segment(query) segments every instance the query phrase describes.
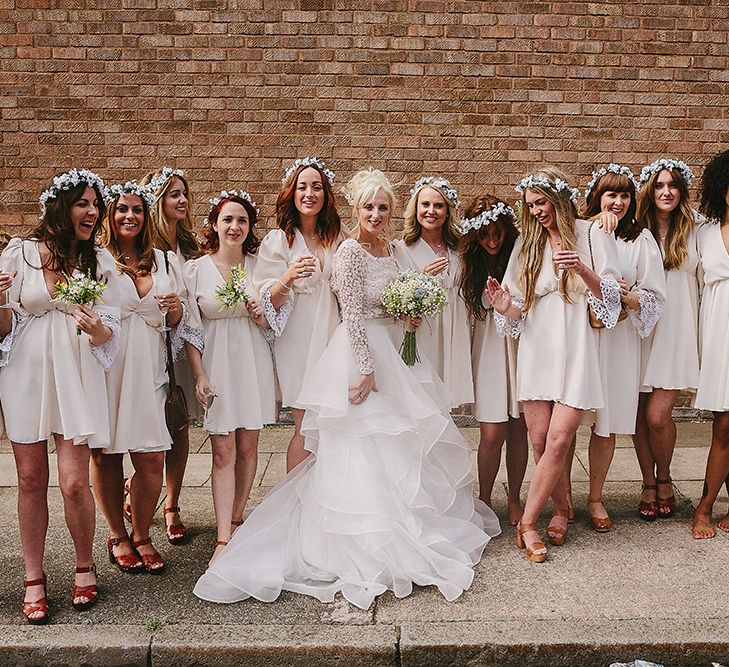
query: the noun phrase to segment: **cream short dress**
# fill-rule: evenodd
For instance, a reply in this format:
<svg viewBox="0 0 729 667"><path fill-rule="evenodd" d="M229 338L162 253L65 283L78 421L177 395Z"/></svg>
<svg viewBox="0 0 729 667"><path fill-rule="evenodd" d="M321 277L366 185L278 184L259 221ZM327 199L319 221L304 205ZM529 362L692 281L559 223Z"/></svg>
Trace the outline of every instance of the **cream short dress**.
<svg viewBox="0 0 729 667"><path fill-rule="evenodd" d="M92 346L88 334L77 334L77 322L73 315L76 307L60 301L52 302L43 274L38 241L13 238L3 252L3 256L11 259L16 274L10 293L10 300L16 303L13 331L3 339L2 368L0 372L0 401L3 406L7 436L14 443L34 443L48 439L53 434L59 434L65 439L94 448L109 447L110 435L105 373L112 364L119 344L119 295L118 276L114 259L106 249L97 248L97 279L108 280L102 303L93 304L93 309L113 332L112 339L102 346Z"/></svg>
<svg viewBox="0 0 729 667"><path fill-rule="evenodd" d="M440 315L427 318L419 328L417 334L417 344L419 353L426 356L455 398L453 407L474 402L474 392L470 353L471 349L471 341L467 307L460 295L458 287L462 268L462 262L457 252L448 249L448 270L438 276L447 292L448 306ZM394 253L400 267L406 270L422 271L427 264L439 257L425 240L421 238L408 247L402 239L394 243Z"/></svg>
<svg viewBox="0 0 729 667"><path fill-rule="evenodd" d="M337 302L330 285L333 257L341 238L329 248L324 250L324 266L317 257L314 274L309 277L298 279L293 282L289 296L280 309L274 309L270 300L270 290L291 264L303 255L313 255L300 231L296 229L293 244L290 248L283 229L272 229L264 238L259 249L257 262L253 275L253 289L259 294L268 320L275 335L274 350L275 366L280 388L283 407L301 408L297 400L305 377L316 364L323 353L340 320Z"/></svg>
<svg viewBox="0 0 729 667"><path fill-rule="evenodd" d="M226 283L210 256L206 256L186 262L183 271L190 312L190 316L182 335L200 350L205 374L217 395L203 422L203 427L210 433L216 435L228 434L239 428L256 430L276 421L275 386L273 363L270 349L260 327L251 319L244 304L239 302L235 309L221 308L221 302L215 298L216 288ZM248 255L245 259L244 269L248 277L253 276L257 257ZM251 297L259 298L250 287L248 292Z"/></svg>
<svg viewBox="0 0 729 667"><path fill-rule="evenodd" d="M704 276L704 286L701 303L700 330L701 367L695 405L699 409L721 412L729 410L729 254L721 233L721 226L716 223L708 223L701 226L697 232L698 248Z"/></svg>
<svg viewBox="0 0 729 667"><path fill-rule="evenodd" d="M598 331L600 365L605 396L605 407L596 412L595 433L605 438L611 434L634 434L641 382L641 341L650 335L661 314L666 295L666 285L660 251L651 233L645 228L634 241L616 240L619 275L639 294L640 309L628 309L628 317L617 323L613 329L602 329Z"/></svg>
<svg viewBox="0 0 729 667"><path fill-rule="evenodd" d="M162 330L163 320L155 295L157 291L184 294L181 272L177 257L173 252L168 252L169 274L166 269L163 250L155 250L156 268L152 274L153 283L149 293L140 298L133 280L126 274L119 274L121 317L120 350L107 374L107 388L111 434L111 445L103 451L107 454L115 454L166 451L171 447L171 437L166 425L164 409L168 386L165 335ZM178 327L171 332L174 349L180 349Z"/></svg>
<svg viewBox="0 0 729 667"><path fill-rule="evenodd" d="M678 270L665 271L666 283L666 298L661 316L651 335L643 340L642 347L643 374L641 391L648 392L655 388L695 391L698 386L699 374L698 329L698 285L697 272L699 261L697 246L697 226L695 225L688 237L688 256Z"/></svg>
<svg viewBox="0 0 729 667"><path fill-rule="evenodd" d="M545 244L542 266L536 282L535 301L518 322L507 319L495 312L494 317L500 331L513 337L519 336L519 350L517 360L517 398L521 401L537 400L554 401L582 410L593 410L605 406L598 353L597 330L590 327L587 309L590 301L606 326L613 327L620 313L620 294L617 282L618 276L615 240L588 221L577 219L575 223L576 248L583 263L591 265L587 233L591 228L592 250L595 272L602 277L601 286L602 300L596 299L587 289L583 281L575 275L574 288L569 295L571 302L565 300L559 290L559 283L550 243ZM509 287L515 305L521 307L525 301L519 282L521 238L517 238L502 284Z"/></svg>

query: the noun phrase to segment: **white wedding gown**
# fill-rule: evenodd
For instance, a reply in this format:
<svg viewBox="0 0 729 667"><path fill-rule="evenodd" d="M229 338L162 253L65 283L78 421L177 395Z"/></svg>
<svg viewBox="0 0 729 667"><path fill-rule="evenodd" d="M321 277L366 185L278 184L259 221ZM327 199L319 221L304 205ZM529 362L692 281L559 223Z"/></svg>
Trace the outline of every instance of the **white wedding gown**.
<svg viewBox="0 0 729 667"><path fill-rule="evenodd" d="M412 584L437 586L447 600L454 600L472 584L473 570L490 538L501 533L495 513L473 497L473 480L468 446L447 412L453 398L428 363L408 368L398 354L403 329L384 313L379 301L386 282L399 271L393 257L375 258L352 239L343 242L334 260L333 285L341 305L343 318L324 354L305 382L297 403L306 408L303 430L311 455L276 486L234 534L228 546L197 583L194 593L202 599L229 604L252 596L263 601L274 601L283 589L309 595L330 603L339 590L350 603L367 610L376 596L390 589L400 598L412 593ZM362 373L375 372L377 390L360 405L351 405L348 390Z"/></svg>

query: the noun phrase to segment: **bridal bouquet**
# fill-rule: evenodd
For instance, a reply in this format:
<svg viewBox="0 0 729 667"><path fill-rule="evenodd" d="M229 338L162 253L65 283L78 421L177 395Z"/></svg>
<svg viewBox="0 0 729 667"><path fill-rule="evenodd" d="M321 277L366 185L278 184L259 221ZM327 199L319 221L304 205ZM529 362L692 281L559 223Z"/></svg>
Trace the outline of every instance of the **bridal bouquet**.
<svg viewBox="0 0 729 667"><path fill-rule="evenodd" d="M93 279L89 271L86 275L73 276L63 273L65 281L59 281L55 283L56 294L50 300L54 302L61 301L71 305L78 305L89 306L96 301L101 302L101 298L106 288L106 281L101 281ZM77 325L77 335L80 335L81 329Z"/></svg>
<svg viewBox="0 0 729 667"><path fill-rule="evenodd" d="M412 318L435 315L443 311L447 305L447 299L446 292L438 278L422 272L414 271L400 272L388 282L382 294L381 302L386 312L396 318L406 316ZM413 366L419 359L417 351L416 329L409 321L405 326L405 334L400 350L401 357L408 366Z"/></svg>
<svg viewBox="0 0 729 667"><path fill-rule="evenodd" d="M222 304L219 312L227 308L234 309L239 302L247 303L249 299L246 289L246 274L241 264L230 268L230 275L227 281L223 285L216 287L215 298Z"/></svg>

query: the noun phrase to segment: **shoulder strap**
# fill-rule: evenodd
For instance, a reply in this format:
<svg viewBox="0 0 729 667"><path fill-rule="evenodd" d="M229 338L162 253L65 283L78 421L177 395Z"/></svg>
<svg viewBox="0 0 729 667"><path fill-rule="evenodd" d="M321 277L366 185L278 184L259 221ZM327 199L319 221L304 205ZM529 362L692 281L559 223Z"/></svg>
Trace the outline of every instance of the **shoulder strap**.
<svg viewBox="0 0 729 667"><path fill-rule="evenodd" d="M165 340L167 356L167 369L169 381L169 386L173 387L177 384L174 371L174 367L170 332L168 329L165 333ZM166 274L169 275L169 260L166 251L163 250Z"/></svg>
<svg viewBox="0 0 729 667"><path fill-rule="evenodd" d="M594 263L593 253L592 249L591 234L592 229L596 221L592 221L588 229L588 245L591 263L591 267L593 271L595 270Z"/></svg>

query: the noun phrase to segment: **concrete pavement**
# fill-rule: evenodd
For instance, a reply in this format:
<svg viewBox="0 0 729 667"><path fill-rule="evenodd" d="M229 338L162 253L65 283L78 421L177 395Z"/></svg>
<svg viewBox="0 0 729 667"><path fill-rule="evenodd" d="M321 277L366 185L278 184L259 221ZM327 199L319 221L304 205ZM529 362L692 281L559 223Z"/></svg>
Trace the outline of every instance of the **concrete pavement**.
<svg viewBox="0 0 729 667"><path fill-rule="evenodd" d="M388 592L364 612L339 599L330 605L287 592L273 605L251 600L228 606L205 603L192 596L193 585L204 569L214 545L213 514L210 493L210 445L196 429L181 510L192 537L185 546L172 547L164 541L161 510L156 517L152 535L169 564L162 577L124 575L110 565L105 553L104 519L98 517L96 559L99 571L101 603L81 614L71 609L72 550L54 474L49 498L51 514L46 563L53 624L43 627L28 627L21 618L22 564L15 506L16 494L14 465L7 443L0 443L0 569L0 665L293 665L561 665L602 666L642 658L675 667L729 663L729 580L729 533L701 543L690 539L692 509L700 496L710 433L709 423L681 423L672 473L679 500L677 518L646 524L635 516L641 479L629 439L620 439L604 497L616 528L601 536L590 530L584 508L587 495L587 431L581 429L573 472L573 488L578 514L564 547L551 547L547 564L531 565L514 546L514 530L503 521L504 534L488 546L472 587L455 603L448 603L432 588L417 588L411 596L400 601ZM289 426L262 431L254 503L282 477ZM494 508L503 519L506 515L505 471L501 468ZM475 450L479 430L467 427L461 431ZM728 511L725 495L717 504L717 516Z"/></svg>

